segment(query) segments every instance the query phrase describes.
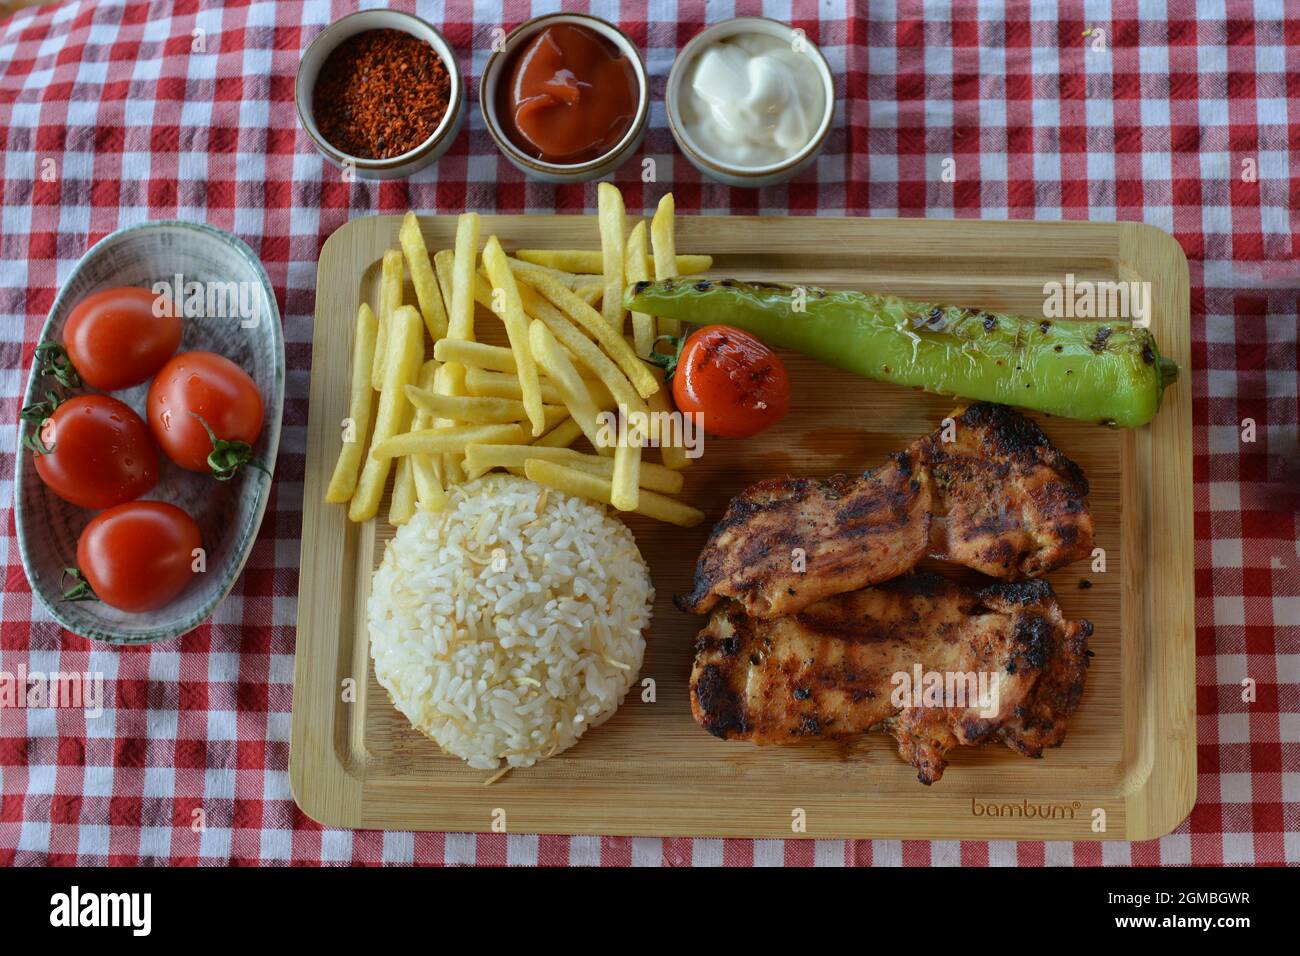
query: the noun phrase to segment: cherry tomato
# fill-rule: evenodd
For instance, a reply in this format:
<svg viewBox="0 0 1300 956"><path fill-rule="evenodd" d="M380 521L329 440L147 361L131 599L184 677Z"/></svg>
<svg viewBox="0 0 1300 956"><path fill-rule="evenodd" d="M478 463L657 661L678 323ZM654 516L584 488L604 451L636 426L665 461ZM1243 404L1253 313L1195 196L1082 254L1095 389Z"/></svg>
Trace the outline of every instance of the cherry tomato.
<svg viewBox="0 0 1300 956"><path fill-rule="evenodd" d="M264 414L262 399L253 380L232 361L213 352L183 352L172 358L154 378L148 393L147 412L150 427L160 446L170 459L182 467L224 479L231 477L242 465L251 461L251 447L261 433Z"/></svg>
<svg viewBox="0 0 1300 956"><path fill-rule="evenodd" d="M72 311L63 330L63 345L73 366L87 384L106 392L141 384L156 372L178 348L181 338L181 320L167 298L144 288L120 287L97 292L80 301Z"/></svg>
<svg viewBox="0 0 1300 956"><path fill-rule="evenodd" d="M31 443L36 470L44 483L58 496L78 506L91 509L103 509L134 499L147 492L156 484L158 473L158 454L150 432L143 420L129 406L109 396L90 394L74 397L61 404L37 429Z"/></svg>
<svg viewBox="0 0 1300 956"><path fill-rule="evenodd" d="M195 550L202 546L198 527L188 514L172 504L154 501L142 501L119 505L96 516L84 529L78 541L77 558L80 574L98 599L122 611L135 612L154 610L167 604L183 591L194 577ZM72 598L91 597L74 588L65 595Z"/></svg>
<svg viewBox="0 0 1300 956"><path fill-rule="evenodd" d="M678 409L684 413L702 413L705 432L719 437L744 438L758 433L784 417L789 407L789 379L783 363L771 349L747 332L726 325L714 325L699 329L690 335L680 349L672 376L673 395Z"/></svg>

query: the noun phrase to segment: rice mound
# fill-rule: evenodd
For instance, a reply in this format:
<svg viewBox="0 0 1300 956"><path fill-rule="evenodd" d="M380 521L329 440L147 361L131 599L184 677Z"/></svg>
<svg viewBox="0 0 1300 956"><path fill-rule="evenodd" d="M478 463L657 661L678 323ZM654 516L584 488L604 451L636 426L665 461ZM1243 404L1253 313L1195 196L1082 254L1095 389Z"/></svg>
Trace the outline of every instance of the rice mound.
<svg viewBox="0 0 1300 956"><path fill-rule="evenodd" d="M601 724L615 712L640 671L654 594L649 572L629 529L599 506L509 475L491 475L452 489L444 512L419 512L398 530L373 578L368 610L370 646L377 677L399 711L446 752L466 760L473 768L526 767L572 746L588 728Z"/></svg>

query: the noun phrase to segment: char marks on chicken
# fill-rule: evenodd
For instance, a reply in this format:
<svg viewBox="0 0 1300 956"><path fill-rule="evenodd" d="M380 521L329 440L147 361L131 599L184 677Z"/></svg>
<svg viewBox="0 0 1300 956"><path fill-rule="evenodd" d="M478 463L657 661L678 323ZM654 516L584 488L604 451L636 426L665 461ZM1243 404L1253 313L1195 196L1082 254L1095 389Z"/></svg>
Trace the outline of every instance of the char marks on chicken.
<svg viewBox="0 0 1300 956"><path fill-rule="evenodd" d="M1029 758L1061 743L1085 684L1091 623L1065 620L1048 582L996 583L980 589L965 588L934 574L909 574L883 584L826 598L788 616L757 621L733 600L718 605L698 638L690 688L695 720L717 737L761 744L789 744L812 738L841 739L882 727L897 739L900 755L914 766L922 783L931 784L941 778L951 748L1000 741ZM949 676L939 703L896 694L902 685L894 676L918 671Z"/></svg>
<svg viewBox="0 0 1300 956"><path fill-rule="evenodd" d="M676 598L679 608L690 613L707 613L721 600L733 600L759 620L795 613L823 598L888 580L912 570L926 555L958 563L1004 581L1043 575L1091 552L1094 526L1086 501L1089 486L1080 468L1051 444L1036 423L1003 405L978 403L955 415L951 427L941 427L862 476L819 479L789 477L758 482L733 499L698 560L692 594Z"/></svg>

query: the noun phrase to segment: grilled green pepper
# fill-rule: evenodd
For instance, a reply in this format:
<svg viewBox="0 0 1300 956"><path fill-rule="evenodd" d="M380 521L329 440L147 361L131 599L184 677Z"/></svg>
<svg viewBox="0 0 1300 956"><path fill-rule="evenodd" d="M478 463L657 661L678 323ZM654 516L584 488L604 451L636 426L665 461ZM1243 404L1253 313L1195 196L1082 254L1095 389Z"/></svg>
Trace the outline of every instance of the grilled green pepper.
<svg viewBox="0 0 1300 956"><path fill-rule="evenodd" d="M1150 330L1122 321L1050 321L973 309L908 301L894 296L722 280L677 278L629 285L624 298L628 310L703 325L723 322L743 329L773 345L794 350L865 377L978 400L998 402L1113 426L1135 427L1147 423L1156 413L1163 389L1177 379L1178 365L1160 356Z"/></svg>

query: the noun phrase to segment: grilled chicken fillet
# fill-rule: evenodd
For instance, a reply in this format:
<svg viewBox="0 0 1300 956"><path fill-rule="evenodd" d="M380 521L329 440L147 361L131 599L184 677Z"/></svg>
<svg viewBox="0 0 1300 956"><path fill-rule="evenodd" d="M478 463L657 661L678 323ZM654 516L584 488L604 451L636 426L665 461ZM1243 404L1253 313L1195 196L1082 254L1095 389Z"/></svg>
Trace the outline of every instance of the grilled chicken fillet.
<svg viewBox="0 0 1300 956"><path fill-rule="evenodd" d="M754 617L764 619L794 613L823 598L888 580L913 568L927 555L952 561L1004 580L1039 576L1090 553L1094 528L1086 500L1088 484L1080 468L1051 444L1035 423L1004 405L979 403L956 413L952 430L940 428L892 456L885 464L859 477L785 478L758 482L733 499L698 560L693 592L676 600L687 613L706 613L722 599L733 599Z"/></svg>
<svg viewBox="0 0 1300 956"><path fill-rule="evenodd" d="M698 723L718 737L762 744L788 744L811 738L846 738L882 726L898 740L900 755L917 769L920 781L929 785L941 777L951 748L1000 740L1025 756L1036 757L1064 740L1067 718L1077 707L1085 681L1091 623L1064 619L1048 582L996 583L980 590L966 589L934 574L912 574L869 588L822 600L793 615L754 621L736 601L719 605L698 638L690 688L693 715ZM948 696L927 700L899 696L898 674L915 675L918 664L921 673L970 676L954 682Z"/></svg>

